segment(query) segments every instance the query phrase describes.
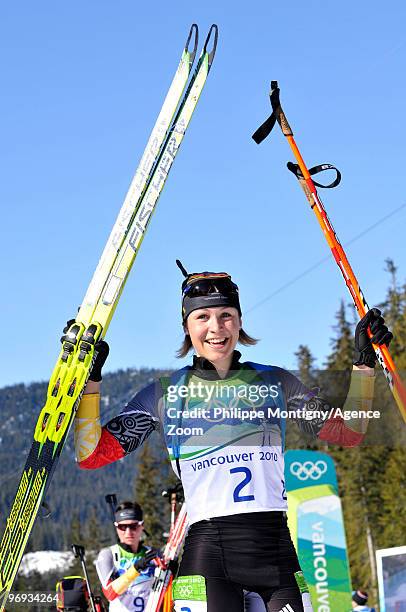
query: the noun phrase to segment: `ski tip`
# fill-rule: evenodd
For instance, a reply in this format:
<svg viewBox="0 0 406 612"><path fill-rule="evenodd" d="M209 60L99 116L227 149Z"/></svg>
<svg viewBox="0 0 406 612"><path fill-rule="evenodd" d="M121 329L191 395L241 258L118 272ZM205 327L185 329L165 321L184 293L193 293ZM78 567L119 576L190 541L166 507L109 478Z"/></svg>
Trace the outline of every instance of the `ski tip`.
<svg viewBox="0 0 406 612"><path fill-rule="evenodd" d="M198 43L198 26L194 22L191 26L188 37L185 44L185 51L190 53L190 64L192 64L194 60L196 54ZM191 46L192 50L189 50ZM193 41L191 45L192 38Z"/></svg>
<svg viewBox="0 0 406 612"><path fill-rule="evenodd" d="M205 42L203 48L203 54L208 52L208 65L210 70L211 65L213 61L217 46L218 38L218 28L217 24L212 24L209 31ZM213 37L211 51L207 52L207 48L212 37Z"/></svg>

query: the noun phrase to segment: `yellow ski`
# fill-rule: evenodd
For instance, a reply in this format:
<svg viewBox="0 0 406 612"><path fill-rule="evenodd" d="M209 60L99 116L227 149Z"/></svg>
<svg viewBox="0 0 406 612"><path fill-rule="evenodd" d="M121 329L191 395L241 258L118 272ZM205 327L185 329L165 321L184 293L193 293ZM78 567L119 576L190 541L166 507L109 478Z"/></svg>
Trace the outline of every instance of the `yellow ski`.
<svg viewBox="0 0 406 612"><path fill-rule="evenodd" d="M195 70L183 96L197 48L198 28L194 23L191 28L181 60L129 190L104 250L75 321L68 330L59 356L49 382L46 403L39 416L34 433L34 438L0 544L0 612L2 612L11 589L36 517L45 493L49 485L74 417L95 356L95 343L104 337L131 268L145 234L153 212L204 86L216 51L218 32L216 24L211 27Z"/></svg>

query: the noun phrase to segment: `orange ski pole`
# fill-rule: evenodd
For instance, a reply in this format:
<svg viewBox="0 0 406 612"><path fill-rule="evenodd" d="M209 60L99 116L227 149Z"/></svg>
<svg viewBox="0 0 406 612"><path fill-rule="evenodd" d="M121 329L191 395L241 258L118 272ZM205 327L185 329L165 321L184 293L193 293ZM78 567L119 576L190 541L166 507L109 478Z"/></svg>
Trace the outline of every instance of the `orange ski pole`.
<svg viewBox="0 0 406 612"><path fill-rule="evenodd" d="M171 576L164 597L163 608L162 612L172 612L173 607L172 592L172 588L173 576Z"/></svg>
<svg viewBox="0 0 406 612"><path fill-rule="evenodd" d="M287 139L298 164L288 163L288 168L295 174L318 221L336 262L339 267L352 298L361 319L369 309L368 305L355 275L350 265L343 248L339 241L316 189L316 185L323 187L332 187L337 185L341 179L339 171L328 163L308 169L295 142L292 130L281 107L279 96L280 91L276 81L271 81L270 99L273 111L271 116L263 123L253 135L253 139L258 144L268 136L277 120L284 135ZM383 345L380 346L373 344L375 352L404 421L406 422L406 389L397 370L387 346ZM334 169L337 173L337 179L330 185L325 186L314 182L310 176L327 169Z"/></svg>

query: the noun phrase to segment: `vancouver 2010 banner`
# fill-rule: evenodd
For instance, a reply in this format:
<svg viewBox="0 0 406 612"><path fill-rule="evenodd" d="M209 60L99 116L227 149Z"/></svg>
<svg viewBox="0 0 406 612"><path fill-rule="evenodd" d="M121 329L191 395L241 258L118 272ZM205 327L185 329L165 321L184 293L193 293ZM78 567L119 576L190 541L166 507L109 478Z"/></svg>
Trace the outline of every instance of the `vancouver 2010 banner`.
<svg viewBox="0 0 406 612"><path fill-rule="evenodd" d="M327 454L315 451L290 450L286 452L285 473L286 487L288 498L288 520L293 541L296 548L301 566L308 584L313 606L315 612L348 612L351 608L351 584L342 511L334 462Z"/></svg>

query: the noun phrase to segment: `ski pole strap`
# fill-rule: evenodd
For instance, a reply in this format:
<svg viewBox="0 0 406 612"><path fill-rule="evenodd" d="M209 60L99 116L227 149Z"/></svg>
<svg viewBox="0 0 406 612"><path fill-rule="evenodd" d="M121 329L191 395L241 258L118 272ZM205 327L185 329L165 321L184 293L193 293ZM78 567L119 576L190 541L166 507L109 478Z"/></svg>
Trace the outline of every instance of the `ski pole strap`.
<svg viewBox="0 0 406 612"><path fill-rule="evenodd" d="M50 517L52 514L52 512L50 507L44 500L41 504L42 513L41 517L42 519L46 519Z"/></svg>
<svg viewBox="0 0 406 612"><path fill-rule="evenodd" d="M320 164L309 169L308 171L311 176L327 170L334 170L336 173L336 178L330 184L326 185L313 181L314 185L315 185L321 188L333 188L339 185L341 181L341 174L339 170L334 166L330 164ZM299 165L292 162L287 162L287 167L299 180L304 178L299 166Z"/></svg>
<svg viewBox="0 0 406 612"><path fill-rule="evenodd" d="M285 136L293 136L293 133L281 107L279 95L280 94L280 90L276 81L271 82L270 100L273 111L269 118L255 131L252 137L255 142L259 144L269 135L277 120L282 130L282 131Z"/></svg>

